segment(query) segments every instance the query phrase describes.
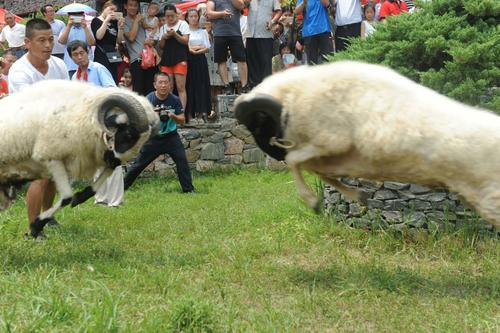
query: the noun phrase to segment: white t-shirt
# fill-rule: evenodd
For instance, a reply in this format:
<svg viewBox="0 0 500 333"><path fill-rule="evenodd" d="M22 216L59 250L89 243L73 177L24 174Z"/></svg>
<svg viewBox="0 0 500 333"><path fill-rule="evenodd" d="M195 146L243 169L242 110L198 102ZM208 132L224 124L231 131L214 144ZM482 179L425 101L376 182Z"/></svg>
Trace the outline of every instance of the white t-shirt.
<svg viewBox="0 0 500 333"><path fill-rule="evenodd" d="M8 85L10 93L15 93L36 82L44 80L58 79L67 80L69 79L68 72L63 60L53 56L48 60L48 71L45 75L40 72L32 65L28 59L27 54L25 55L15 62L10 69L8 77Z"/></svg>
<svg viewBox="0 0 500 333"><path fill-rule="evenodd" d="M178 21L175 25L171 27L166 24L160 27L155 39L159 40L168 30L172 29L175 31L180 31L183 36L191 34L190 33L189 25L186 22L182 20L178 20Z"/></svg>
<svg viewBox="0 0 500 333"><path fill-rule="evenodd" d="M50 23L54 40L54 46L52 52L52 54L64 54L65 49L65 45L62 44L58 42L58 40L59 36L66 26L64 22L60 20L54 18L53 22Z"/></svg>
<svg viewBox="0 0 500 333"><path fill-rule="evenodd" d="M13 28L7 25L4 27L0 34L0 42L4 42L6 41L8 42L8 46L12 48L16 47L20 47L24 45L25 32L26 26L21 24L16 23Z"/></svg>
<svg viewBox="0 0 500 333"><path fill-rule="evenodd" d="M337 26L342 26L362 22L362 9L360 0L337 0L336 9L335 22Z"/></svg>
<svg viewBox="0 0 500 333"><path fill-rule="evenodd" d="M202 46L208 48L210 48L210 43L208 33L203 29L196 29L194 30L190 29L189 46L193 47L194 46Z"/></svg>

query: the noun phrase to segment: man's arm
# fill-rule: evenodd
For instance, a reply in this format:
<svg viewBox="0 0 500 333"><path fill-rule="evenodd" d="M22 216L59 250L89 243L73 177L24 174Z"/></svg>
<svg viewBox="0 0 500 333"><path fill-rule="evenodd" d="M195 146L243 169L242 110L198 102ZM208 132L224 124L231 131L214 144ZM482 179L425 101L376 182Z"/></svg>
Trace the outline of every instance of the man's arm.
<svg viewBox="0 0 500 333"><path fill-rule="evenodd" d="M92 46L96 44L95 39L92 33L90 28L84 19L82 22L82 26L84 30L86 38L86 41L89 46Z"/></svg>
<svg viewBox="0 0 500 333"><path fill-rule="evenodd" d="M241 11L242 10L244 9L245 5L245 4L243 0L231 0L231 1L233 5L236 9Z"/></svg>
<svg viewBox="0 0 500 333"><path fill-rule="evenodd" d="M136 39L139 29L139 25L142 20L142 15L138 13L132 22L132 26L129 32L124 32L124 35L126 39L130 42L134 42Z"/></svg>
<svg viewBox="0 0 500 333"><path fill-rule="evenodd" d="M58 38L59 43L65 45L67 42L68 38L71 28L73 25L73 18L70 16L68 23L65 28L59 36L59 40Z"/></svg>
<svg viewBox="0 0 500 333"><path fill-rule="evenodd" d="M227 10L221 11L215 11L215 3L212 1L208 1L207 4L207 18L210 20L215 20L221 18L229 17L232 15L230 11L226 9Z"/></svg>

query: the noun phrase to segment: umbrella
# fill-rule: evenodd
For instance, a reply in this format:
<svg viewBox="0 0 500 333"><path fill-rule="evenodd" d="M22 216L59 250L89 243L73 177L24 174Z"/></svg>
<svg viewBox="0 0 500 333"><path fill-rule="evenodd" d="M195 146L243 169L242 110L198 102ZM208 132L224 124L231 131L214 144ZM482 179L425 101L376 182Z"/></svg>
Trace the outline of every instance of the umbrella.
<svg viewBox="0 0 500 333"><path fill-rule="evenodd" d="M61 15L67 15L70 13L76 13L83 12L86 14L95 14L96 10L86 5L77 3L73 3L63 7L56 12L56 14Z"/></svg>
<svg viewBox="0 0 500 333"><path fill-rule="evenodd" d="M195 0L193 1L188 1L177 3L175 6L183 12L184 15L188 9L192 8L196 8L198 4L207 2L207 0Z"/></svg>
<svg viewBox="0 0 500 333"><path fill-rule="evenodd" d="M1 8L0 9L0 26L5 25L5 16L6 10ZM21 22L23 19L20 17L16 15L14 15L15 21L17 22Z"/></svg>

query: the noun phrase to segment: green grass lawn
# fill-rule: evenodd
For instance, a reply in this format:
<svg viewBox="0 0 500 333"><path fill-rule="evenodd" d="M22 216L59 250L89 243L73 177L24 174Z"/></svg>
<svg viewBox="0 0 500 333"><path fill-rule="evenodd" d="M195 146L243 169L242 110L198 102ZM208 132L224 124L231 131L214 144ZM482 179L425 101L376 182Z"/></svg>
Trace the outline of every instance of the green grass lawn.
<svg viewBox="0 0 500 333"><path fill-rule="evenodd" d="M0 214L0 332L167 332L171 331L212 332L500 332L500 242L492 236L481 236L462 230L429 236L425 233L407 235L388 232L353 229L330 218L315 215L300 201L290 173L240 171L227 175L194 176L198 195L180 194L177 180L170 178L141 179L126 194L126 202L122 208L108 208L88 203L74 209L64 208L57 217L64 227L46 230L47 240L38 242L21 237L26 230L25 207L22 196L13 208Z"/></svg>

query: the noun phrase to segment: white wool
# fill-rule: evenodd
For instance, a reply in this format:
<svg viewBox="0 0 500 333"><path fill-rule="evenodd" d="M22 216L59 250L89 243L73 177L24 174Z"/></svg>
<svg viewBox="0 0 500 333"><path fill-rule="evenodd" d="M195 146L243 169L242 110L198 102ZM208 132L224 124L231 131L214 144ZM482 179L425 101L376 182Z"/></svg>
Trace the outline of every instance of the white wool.
<svg viewBox="0 0 500 333"><path fill-rule="evenodd" d="M284 139L293 141L296 145L287 151L286 160L295 175L301 195L311 206L318 205L317 199L303 181L300 169L306 169L317 173L325 180L337 185L336 178L344 176L365 178L375 180L394 180L432 185L447 186L450 190L458 192L484 217L500 229L500 155L498 151L500 140L500 117L490 112L459 103L418 84L385 67L354 62L338 62L312 67L305 66L291 69L270 77L241 99L250 100L258 94L269 94L283 104L282 120L287 119L284 129Z"/></svg>

